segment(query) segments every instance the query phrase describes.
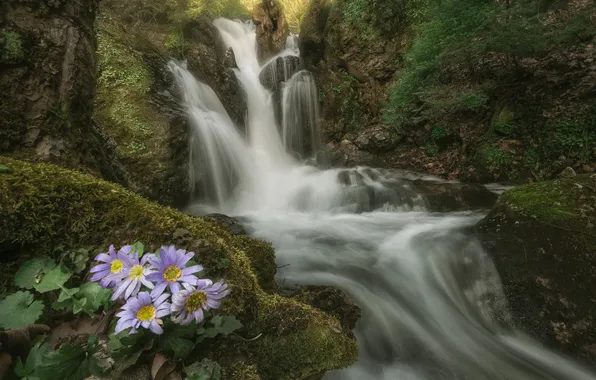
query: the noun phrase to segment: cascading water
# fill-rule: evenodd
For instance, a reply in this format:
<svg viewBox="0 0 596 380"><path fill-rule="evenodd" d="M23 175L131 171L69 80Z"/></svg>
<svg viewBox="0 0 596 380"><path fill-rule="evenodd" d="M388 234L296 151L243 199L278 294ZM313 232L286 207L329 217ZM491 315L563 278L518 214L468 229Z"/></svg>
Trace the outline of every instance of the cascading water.
<svg viewBox="0 0 596 380"><path fill-rule="evenodd" d="M305 70L301 70L293 75L283 86L282 95L282 137L286 150L293 151L304 157L317 152L320 148L320 143L319 138L320 134L318 100L318 96L314 79L311 73Z"/></svg>
<svg viewBox="0 0 596 380"><path fill-rule="evenodd" d="M595 375L571 361L549 351L511 327L507 304L502 292L499 277L489 258L476 241L461 230L479 220L483 215L475 212L440 214L426 212L424 201L401 175L367 168L321 170L300 164L287 154L276 125L270 93L260 84L254 26L219 18L215 23L225 43L233 48L239 68L236 73L247 94L249 143L245 144L211 91L203 85L192 85L190 75L183 67L171 63L171 68L185 91L190 118L197 130L197 149L204 149L211 171L227 168L238 176L232 189L229 183L213 174L215 180L225 183L218 209L233 215L246 217L252 234L274 242L279 268L278 277L286 284L332 285L342 289L362 308L362 318L355 330L359 343L360 359L353 368L326 374L325 379L392 380L428 379L497 380L581 380L596 379Z"/></svg>

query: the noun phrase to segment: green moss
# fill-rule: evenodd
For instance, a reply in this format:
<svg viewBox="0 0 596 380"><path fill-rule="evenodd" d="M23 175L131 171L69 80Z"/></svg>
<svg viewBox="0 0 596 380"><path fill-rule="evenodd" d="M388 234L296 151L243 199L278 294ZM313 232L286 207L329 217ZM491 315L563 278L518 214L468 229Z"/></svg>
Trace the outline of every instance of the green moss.
<svg viewBox="0 0 596 380"><path fill-rule="evenodd" d="M116 27L106 15L98 20L98 52L100 76L99 75L96 102L96 117L101 124L106 127L112 136L119 142L118 153L120 157L124 159L135 158L153 148L152 139L163 122L163 117L155 110L150 101L151 75L146 66L141 53L132 48L133 42Z"/></svg>
<svg viewBox="0 0 596 380"><path fill-rule="evenodd" d="M0 40L0 62L9 63L16 63L23 60L25 57L25 51L22 39L20 35L16 32L12 31L4 31L3 36Z"/></svg>
<svg viewBox="0 0 596 380"><path fill-rule="evenodd" d="M181 31L177 30L178 31L173 31L169 33L166 41L165 42L165 47L171 54L180 58L185 56L187 50L189 46L183 35Z"/></svg>
<svg viewBox="0 0 596 380"><path fill-rule="evenodd" d="M296 300L265 292L259 283L272 287L274 272L273 251L269 245L248 237L232 237L224 227L201 218L193 217L149 201L119 186L73 171L48 164L33 164L1 157L0 163L9 169L0 173L0 251L3 261L10 261L9 255L21 256L29 253L54 255L54 247L61 245L66 249L81 247L94 247L95 251L105 250L110 243L118 246L135 241L143 241L147 250L152 251L162 245L175 242L181 230L186 231L183 247L198 253L202 264L211 270L209 276L215 279L224 278L233 290L221 309L221 313L236 316L244 323L246 336L254 337L262 334L259 339L248 341L232 336L223 341L213 352L228 374L241 357L249 367L254 365L263 380L301 379L308 375L348 366L356 360L356 343L351 332L343 331L337 319ZM229 265L217 267L216 263L228 259Z"/></svg>
<svg viewBox="0 0 596 380"><path fill-rule="evenodd" d="M499 200L501 204L506 204L508 209L526 216L535 218L541 221L567 228L573 228L577 227L583 229L587 227L586 218L591 220L594 216L594 210L586 198L585 193L592 191L596 197L596 178L590 175L582 175L568 179L562 179L535 183L518 187L505 192ZM596 225L592 225L592 230Z"/></svg>
<svg viewBox="0 0 596 380"><path fill-rule="evenodd" d="M247 365L241 362L233 365L227 373L225 378L231 380L261 380L261 378L258 374L256 366L252 365Z"/></svg>

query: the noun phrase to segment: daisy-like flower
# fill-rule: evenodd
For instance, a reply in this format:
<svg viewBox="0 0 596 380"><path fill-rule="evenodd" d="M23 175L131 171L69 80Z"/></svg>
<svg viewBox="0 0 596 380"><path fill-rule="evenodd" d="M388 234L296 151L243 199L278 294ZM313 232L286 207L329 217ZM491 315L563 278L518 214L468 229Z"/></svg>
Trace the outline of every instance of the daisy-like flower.
<svg viewBox="0 0 596 380"><path fill-rule="evenodd" d="M120 298L127 299L131 296L135 296L139 292L141 285L145 285L148 289L153 289L154 287L153 283L148 280L146 277L155 271L147 264L148 260L148 256L146 255L139 261L138 255L120 255L119 253L118 258L124 263L124 269L121 271L120 276L108 276L107 279L113 279L117 281L117 283L114 288L113 300Z"/></svg>
<svg viewBox="0 0 596 380"><path fill-rule="evenodd" d="M199 265L195 265L187 268L185 266L194 255L193 251L186 253L186 251L181 249L176 250L175 245L161 247L160 252L160 259L153 255L149 260L152 265L157 271L147 276L148 279L156 284L151 293L152 297L156 297L162 294L168 286L172 294L177 294L182 288L189 289L198 282L198 278L193 274L202 271L203 267Z"/></svg>
<svg viewBox="0 0 596 380"><path fill-rule="evenodd" d="M229 286L221 281L214 284L210 279L200 279L196 288L186 289L179 292L173 295L171 311L172 311L172 321L179 324L188 325L193 319L199 324L204 318L204 312L212 309L216 309L220 307L220 302L218 301L229 294L231 290L227 288Z"/></svg>
<svg viewBox="0 0 596 380"><path fill-rule="evenodd" d="M128 255L131 250L131 246L129 245L122 247L117 253L113 245L110 245L108 254L102 252L93 259L101 262L104 264L99 264L91 268L90 272L94 273L90 281L94 282L99 281L100 286L107 288L113 287L116 283L117 279L125 268L124 264L119 255Z"/></svg>
<svg viewBox="0 0 596 380"><path fill-rule="evenodd" d="M163 324L161 318L171 313L171 304L166 301L170 294L164 294L157 298L152 298L148 292L140 292L137 297L130 297L122 309L116 316L120 318L117 323L115 329L115 333L117 334L126 329L131 328L130 334L134 334L139 327L149 329L154 333L159 335L163 333L163 328L159 325Z"/></svg>

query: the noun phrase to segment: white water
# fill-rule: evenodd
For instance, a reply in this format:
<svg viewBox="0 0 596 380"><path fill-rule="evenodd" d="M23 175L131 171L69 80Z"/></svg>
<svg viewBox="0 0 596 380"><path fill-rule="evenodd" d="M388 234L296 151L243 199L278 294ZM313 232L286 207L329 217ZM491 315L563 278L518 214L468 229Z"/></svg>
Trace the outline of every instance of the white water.
<svg viewBox="0 0 596 380"><path fill-rule="evenodd" d="M596 377L575 363L549 351L511 327L507 305L496 270L476 240L463 233L461 229L478 221L483 216L476 213L437 214L426 212L424 199L417 194L407 179L411 174L392 173L364 168L321 170L300 164L287 154L274 117L270 93L261 86L258 77L261 67L257 60L254 29L251 25L219 19L215 23L226 44L234 49L239 69L236 73L247 94L249 142L241 143L221 104L203 86L193 87L192 80L182 66L171 66L185 93L194 92L202 101L187 94L190 120L197 123L198 137L205 137L205 141L194 140L197 149L207 149L208 165L232 168L237 178L232 187L215 186L227 189L212 206L220 212L246 217L252 234L272 241L276 249L280 284L326 284L343 289L362 309L362 317L355 330L359 344L360 360L351 368L326 374L325 379L386 380L434 379L499 380L582 380ZM230 144L211 145L210 140L220 141L211 134Z"/></svg>

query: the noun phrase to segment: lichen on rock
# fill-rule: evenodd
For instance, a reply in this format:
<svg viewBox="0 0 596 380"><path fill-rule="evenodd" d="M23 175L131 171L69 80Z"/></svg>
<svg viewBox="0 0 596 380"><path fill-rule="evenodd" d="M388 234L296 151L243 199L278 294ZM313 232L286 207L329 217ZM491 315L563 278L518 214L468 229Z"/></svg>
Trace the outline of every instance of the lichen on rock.
<svg viewBox="0 0 596 380"><path fill-rule="evenodd" d="M346 367L356 360L357 348L352 331L344 328L337 318L298 300L273 293L275 268L272 245L241 235L231 235L224 226L153 203L119 186L73 171L48 164L32 164L0 156L0 164L7 168L0 173L0 253L3 264L18 257L51 254L58 243L66 248L93 247L95 251L105 250L108 244L121 245L135 241L143 241L148 250L174 242L188 250L196 252L205 268L213 268L209 275L213 278L223 277L233 290L220 312L237 316L245 327L240 333L244 338L233 335L214 344L206 353L218 361L229 376L224 378L240 379L239 374L250 374L252 378L265 380L304 379L334 369ZM226 259L229 265L219 265Z"/></svg>
<svg viewBox="0 0 596 380"><path fill-rule="evenodd" d="M511 311L518 326L551 347L591 363L596 363L596 356L592 348L596 342L596 304L593 299L596 292L596 274L593 269L596 265L596 245L594 239L596 235L596 175L585 174L574 177L536 183L517 187L502 194L493 210L476 227L484 246L492 257L501 276L504 290L511 307Z"/></svg>

